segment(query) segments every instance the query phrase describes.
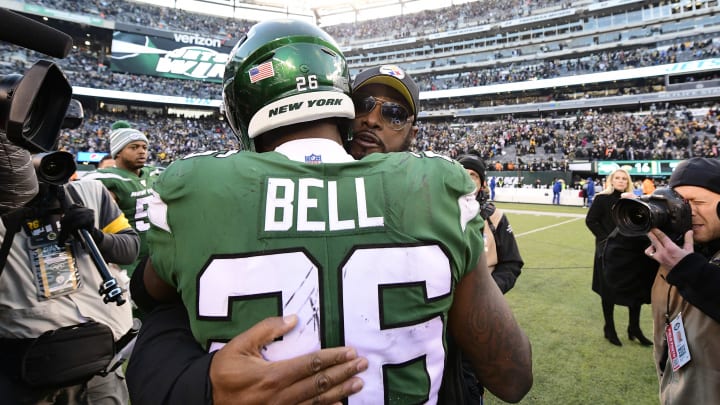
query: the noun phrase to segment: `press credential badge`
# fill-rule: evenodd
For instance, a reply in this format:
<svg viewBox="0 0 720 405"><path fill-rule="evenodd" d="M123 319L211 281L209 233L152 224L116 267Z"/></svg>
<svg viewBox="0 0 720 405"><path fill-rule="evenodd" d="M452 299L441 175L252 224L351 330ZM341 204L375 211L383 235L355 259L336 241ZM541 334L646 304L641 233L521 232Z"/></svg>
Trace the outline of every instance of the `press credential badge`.
<svg viewBox="0 0 720 405"><path fill-rule="evenodd" d="M682 319L682 315L680 312L666 327L665 333L668 344L668 349L673 371L677 371L691 360L691 356L688 345Z"/></svg>

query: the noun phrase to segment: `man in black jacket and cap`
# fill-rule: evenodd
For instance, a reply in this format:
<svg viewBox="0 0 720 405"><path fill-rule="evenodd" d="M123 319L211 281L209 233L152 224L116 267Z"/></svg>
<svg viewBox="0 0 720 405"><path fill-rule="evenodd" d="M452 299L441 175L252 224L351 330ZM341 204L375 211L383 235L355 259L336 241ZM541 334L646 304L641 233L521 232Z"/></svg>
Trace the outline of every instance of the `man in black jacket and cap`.
<svg viewBox="0 0 720 405"><path fill-rule="evenodd" d="M720 160L707 158L691 158L680 163L673 172L668 185L690 204L692 215L692 229L685 233L683 246L679 246L656 227L647 234L652 244L645 250L645 254L657 261L660 265L652 290L652 303L654 323L654 346L656 365L660 386L660 402L664 404L720 403L720 386L717 382L720 374L720 272Z"/></svg>
<svg viewBox="0 0 720 405"><path fill-rule="evenodd" d="M483 236L488 267L495 282L503 294L513 288L524 264L517 243L506 215L488 199L486 169L484 162L477 156L473 154L467 154L458 157L458 161L466 170L477 187L476 199L480 205L480 214L484 220ZM465 394L465 404L482 404L482 398L484 391L482 384L478 382L469 364L463 361L463 371L466 389Z"/></svg>

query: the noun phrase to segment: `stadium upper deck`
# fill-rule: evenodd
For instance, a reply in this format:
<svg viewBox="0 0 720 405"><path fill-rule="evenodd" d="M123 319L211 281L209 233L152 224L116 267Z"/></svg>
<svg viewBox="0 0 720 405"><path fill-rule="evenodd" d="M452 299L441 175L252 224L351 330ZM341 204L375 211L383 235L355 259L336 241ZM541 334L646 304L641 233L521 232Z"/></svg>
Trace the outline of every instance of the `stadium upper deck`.
<svg viewBox="0 0 720 405"><path fill-rule="evenodd" d="M554 111L603 107L636 108L655 103L717 99L719 87L713 80L719 61L715 59L714 36L720 28L717 0L688 2L670 1L538 2L534 9L519 0L508 8L505 2L486 0L438 10L327 28L344 45L354 73L373 64L391 63L406 67L428 90L421 93L424 118L442 117L495 116L499 114L533 114ZM65 29L72 30L78 37L89 36L83 50L97 56L98 69L83 63L67 68L81 79L83 73L112 76L105 68L113 65L110 32L122 30L181 42L174 25L191 30L195 38L203 38L202 27L218 27L213 38L222 37L221 51L233 43L237 33L244 31L251 22L194 14L170 8L159 8L126 1L108 0L101 11L95 2L58 0L41 2L45 8L18 1L0 0L0 5L40 15L60 16ZM147 97L147 102L216 107L219 102L219 85L173 79L169 80L193 95L176 99ZM138 96L106 92L102 82L89 81L87 87L75 88L78 95L138 100ZM529 72L549 67L579 65L594 59L598 70L560 69L547 77L512 73ZM157 87L143 75L149 72L134 72L130 77L146 83L140 91L144 93L157 93L156 87L168 89L164 78ZM618 63L614 59L633 52L651 56L650 62ZM122 79L119 87L127 89L128 78L122 73L114 73ZM686 48L667 59L670 48ZM160 31L146 28L153 26L164 28ZM476 79L494 76L494 81ZM688 80L695 80L694 85L683 85ZM88 16L107 18L95 21ZM697 84L701 79L704 83L700 90Z"/></svg>

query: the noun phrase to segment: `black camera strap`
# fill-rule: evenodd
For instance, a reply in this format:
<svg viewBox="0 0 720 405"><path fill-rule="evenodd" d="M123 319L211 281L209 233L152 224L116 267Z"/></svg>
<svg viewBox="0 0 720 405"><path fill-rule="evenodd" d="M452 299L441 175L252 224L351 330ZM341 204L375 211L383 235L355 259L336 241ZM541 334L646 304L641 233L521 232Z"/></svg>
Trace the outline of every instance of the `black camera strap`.
<svg viewBox="0 0 720 405"><path fill-rule="evenodd" d="M20 230L24 220L35 211L34 208L26 207L21 207L10 212L2 216L2 221L6 230L2 245L0 248L0 276L5 268L6 261L14 239L15 234Z"/></svg>
<svg viewBox="0 0 720 405"><path fill-rule="evenodd" d="M8 255L10 251L15 235L22 227L27 218L44 216L52 214L61 214L62 210L58 207L50 207L52 208L43 207L48 202L43 200L45 193L40 192L28 205L16 209L2 215L2 222L6 229L2 244L0 248L0 276L5 268Z"/></svg>

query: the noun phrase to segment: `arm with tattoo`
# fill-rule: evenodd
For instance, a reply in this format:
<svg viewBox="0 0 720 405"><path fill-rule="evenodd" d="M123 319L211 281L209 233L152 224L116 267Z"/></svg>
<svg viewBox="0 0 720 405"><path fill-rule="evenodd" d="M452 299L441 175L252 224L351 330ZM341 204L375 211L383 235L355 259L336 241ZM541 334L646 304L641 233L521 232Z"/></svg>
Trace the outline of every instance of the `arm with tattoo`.
<svg viewBox="0 0 720 405"><path fill-rule="evenodd" d="M454 302L449 315L449 330L467 358L472 364L478 379L486 388L499 398L508 402L519 402L527 393L533 384L531 346L528 338L517 323L507 302L487 271L484 255L475 269L461 280L455 292Z"/></svg>

